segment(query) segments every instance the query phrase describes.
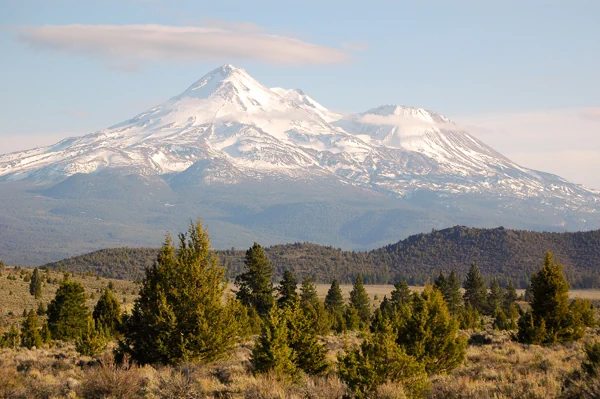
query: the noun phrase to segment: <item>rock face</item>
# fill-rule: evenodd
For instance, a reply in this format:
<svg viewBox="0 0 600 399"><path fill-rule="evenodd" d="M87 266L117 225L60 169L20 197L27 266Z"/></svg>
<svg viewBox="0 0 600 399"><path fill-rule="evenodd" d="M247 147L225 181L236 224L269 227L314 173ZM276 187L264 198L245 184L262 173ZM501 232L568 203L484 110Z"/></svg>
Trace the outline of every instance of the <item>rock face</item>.
<svg viewBox="0 0 600 399"><path fill-rule="evenodd" d="M273 243L299 239L314 241L328 237L327 244L366 248L393 241L425 229L445 227L455 223L490 227L500 225L529 229L564 230L594 229L600 227L600 192L567 181L557 176L529 169L516 164L475 138L448 118L428 110L395 105L385 105L357 114L343 116L326 108L300 90L265 87L242 69L225 64L203 77L179 95L131 119L103 130L80 137L66 139L54 145L0 156L0 182L5 188L11 182L34 186L38 196L63 200L78 199L143 201L169 207L179 204L179 211L202 215L234 226L232 236L240 232L235 228L259 229ZM325 227L304 223L278 230L283 218L304 213L307 221L322 203L334 206L330 213L338 216L326 235L314 234ZM206 211L207 204L219 201L218 212ZM182 207L191 201L201 208ZM339 205L355 197L353 205ZM232 237L225 245L240 243ZM167 214L164 220L174 222Z"/></svg>

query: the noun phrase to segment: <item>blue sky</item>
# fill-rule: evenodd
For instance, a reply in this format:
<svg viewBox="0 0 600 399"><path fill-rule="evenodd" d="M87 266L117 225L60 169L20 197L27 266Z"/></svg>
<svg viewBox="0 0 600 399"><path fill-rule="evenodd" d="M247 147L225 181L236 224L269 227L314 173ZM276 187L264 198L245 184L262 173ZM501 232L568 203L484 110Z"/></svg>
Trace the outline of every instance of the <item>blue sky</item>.
<svg viewBox="0 0 600 399"><path fill-rule="evenodd" d="M523 165L560 174L577 182L600 188L600 80L597 75L600 68L600 1L484 1L307 1L297 2L267 1L191 1L131 0L65 1L0 0L0 47L2 51L0 111L0 153L48 143L65 136L82 134L118 123L184 90L207 72L226 62L242 67L266 85L301 89L329 108L346 112L364 111L387 102L429 108L475 128L473 134ZM196 44L176 29L181 28L225 30L246 46L221 46L218 36L213 43ZM143 51L125 26L152 24L141 39L145 46ZM167 38L170 44L152 51L154 37ZM268 50L255 39L269 36Z"/></svg>

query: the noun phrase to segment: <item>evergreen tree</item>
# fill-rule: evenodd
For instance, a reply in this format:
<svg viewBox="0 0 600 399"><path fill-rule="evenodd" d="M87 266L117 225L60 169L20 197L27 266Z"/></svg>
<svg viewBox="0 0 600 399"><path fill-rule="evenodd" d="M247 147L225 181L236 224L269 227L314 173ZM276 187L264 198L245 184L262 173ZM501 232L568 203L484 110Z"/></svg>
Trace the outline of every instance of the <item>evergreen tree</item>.
<svg viewBox="0 0 600 399"><path fill-rule="evenodd" d="M504 303L505 299L504 294L504 290L500 286L496 277L494 277L491 282L490 287L490 291L487 298L488 306L488 313L491 315L495 315L499 311L503 310Z"/></svg>
<svg viewBox="0 0 600 399"><path fill-rule="evenodd" d="M344 331L346 327L345 325L344 316L345 305L341 289L338 281L334 279L332 282L325 298L325 307L329 313L331 327L335 332L340 333Z"/></svg>
<svg viewBox="0 0 600 399"><path fill-rule="evenodd" d="M290 270L286 269L284 273L283 278L277 288L278 293L279 297L277 301L279 307L284 307L294 303L298 299L297 286L297 281L294 275Z"/></svg>
<svg viewBox="0 0 600 399"><path fill-rule="evenodd" d="M350 293L350 306L356 309L360 321L363 326L368 326L371 315L371 306L369 298L363 284L363 280L361 275L358 275L355 280L352 291Z"/></svg>
<svg viewBox="0 0 600 399"><path fill-rule="evenodd" d="M434 287L439 290L442 294L444 297L447 289L447 281L445 276L443 272L440 272L437 278L434 282Z"/></svg>
<svg viewBox="0 0 600 399"><path fill-rule="evenodd" d="M243 319L247 323L247 313L237 301L230 297L223 299L226 288L225 269L217 264L217 259L211 250L209 237L200 220L195 223L191 223L187 234L179 234L179 247L176 251L171 239L167 237L154 265L146 270L139 297L136 299L131 316L127 318L124 335L124 340L120 343L121 351L130 354L134 360L140 363L165 363L174 364L184 361L210 362L226 355L234 346L239 336L245 334L247 325L237 321Z"/></svg>
<svg viewBox="0 0 600 399"><path fill-rule="evenodd" d="M316 287L314 283L310 277L303 278L303 280L300 291L301 291L300 296L300 303L302 307L312 306L319 301L317 292Z"/></svg>
<svg viewBox="0 0 600 399"><path fill-rule="evenodd" d="M118 300L110 289L106 288L96 304L93 311L93 319L95 324L98 328L105 327L110 335L113 336L121 329L122 317L120 304Z"/></svg>
<svg viewBox="0 0 600 399"><path fill-rule="evenodd" d="M344 310L344 301L342 292L338 281L334 279L332 282L330 287L325 298L325 306L329 312L342 314Z"/></svg>
<svg viewBox="0 0 600 399"><path fill-rule="evenodd" d="M327 334L331 328L329 315L328 315L323 303L318 297L316 287L311 278L307 277L303 280L301 288L300 301L300 306L315 333L323 335Z"/></svg>
<svg viewBox="0 0 600 399"><path fill-rule="evenodd" d="M395 342L395 334L388 322L380 331L363 341L359 348L347 351L347 353L338 355L339 376L350 388L358 398L365 398L372 397L377 387L388 382L401 382L407 391L408 397L413 398L421 398L428 385L428 381L423 364L409 354Z"/></svg>
<svg viewBox="0 0 600 399"><path fill-rule="evenodd" d="M286 315L288 322L288 340L293 352L293 358L298 368L311 375L321 375L328 369L327 354L327 349L319 342L318 337L319 332L315 326L315 320L314 308L314 304L304 308L300 307L297 303L290 308L290 312ZM321 308L325 311L324 307L321 302Z"/></svg>
<svg viewBox="0 0 600 399"><path fill-rule="evenodd" d="M251 361L253 368L256 373L272 373L282 378L295 376L297 372L296 359L293 351L289 344L288 334L289 334L286 314L290 309L284 309L272 308L263 323L262 330L252 351Z"/></svg>
<svg viewBox="0 0 600 399"><path fill-rule="evenodd" d="M444 297L448 305L448 309L452 315L458 315L463 308L463 299L462 294L460 288L460 283L456 274L454 270L452 270L447 280L446 287L446 291Z"/></svg>
<svg viewBox="0 0 600 399"><path fill-rule="evenodd" d="M52 339L50 330L47 323L44 323L41 329L41 330L40 334L42 339L42 343L47 345L51 343Z"/></svg>
<svg viewBox="0 0 600 399"><path fill-rule="evenodd" d="M396 306L407 304L411 303L411 292L407 282L404 280L400 280L394 285L394 289L391 294L391 302Z"/></svg>
<svg viewBox="0 0 600 399"><path fill-rule="evenodd" d="M108 327L96 324L94 318L90 317L89 316L87 329L79 336L75 342L76 351L82 355L87 356L96 356L102 353L107 348L110 333ZM111 291L108 288L107 291Z"/></svg>
<svg viewBox="0 0 600 399"><path fill-rule="evenodd" d="M532 275L531 279L530 288L532 299L530 303L531 311L523 315L519 321L518 340L523 343L538 344L553 344L563 342L567 342L581 338L584 333L585 326L581 319L574 316L569 307L569 284L566 279L561 265L554 262L552 253L547 252L542 269Z"/></svg>
<svg viewBox="0 0 600 399"><path fill-rule="evenodd" d="M344 317L344 321L345 329L351 331L355 331L359 329L361 324L361 320L357 310L354 306L349 305L345 307Z"/></svg>
<svg viewBox="0 0 600 399"><path fill-rule="evenodd" d="M511 280L509 282L505 292L504 301L504 309L509 309L517 300L518 296L515 288Z"/></svg>
<svg viewBox="0 0 600 399"><path fill-rule="evenodd" d="M42 293L43 278L39 272L38 268L35 268L32 275L30 282L29 289L30 294L36 298L37 299L41 297Z"/></svg>
<svg viewBox="0 0 600 399"><path fill-rule="evenodd" d="M5 348L11 348L15 350L20 346L21 342L21 335L19 329L17 329L15 325L12 325L10 329L6 332L5 332L0 340L0 347Z"/></svg>
<svg viewBox="0 0 600 399"><path fill-rule="evenodd" d="M472 264L463 285L465 292L463 296L465 304L469 304L474 309L481 313L486 313L488 309L487 302L487 291L485 282L478 267L474 262Z"/></svg>
<svg viewBox="0 0 600 399"><path fill-rule="evenodd" d="M42 338L40 334L40 330L39 321L36 313L32 310L28 313L27 317L23 323L21 331L21 345L29 349L34 348L32 347L40 348L42 344Z"/></svg>
<svg viewBox="0 0 600 399"><path fill-rule="evenodd" d="M412 302L412 310L408 316L399 320L399 325L395 326L397 333L397 342L407 353L423 363L428 373L447 373L461 364L465 357L466 351L466 338L457 335L459 327L458 321L451 317L447 305L439 291L428 286L422 293L413 295Z"/></svg>
<svg viewBox="0 0 600 399"><path fill-rule="evenodd" d="M87 327L87 319L89 311L86 305L85 289L80 283L72 281L66 278L61 284L57 290L54 298L49 304L47 309L48 319L48 326L51 332L52 338L56 340L75 340Z"/></svg>
<svg viewBox="0 0 600 399"><path fill-rule="evenodd" d="M248 307L253 307L261 317L265 317L269 312L273 305L275 300L273 295L274 289L271 281L273 273L273 268L263 248L259 244L256 243L246 251L245 262L245 272L237 276L235 280L235 284L239 289L236 293L238 300L244 305Z"/></svg>
<svg viewBox="0 0 600 399"><path fill-rule="evenodd" d="M578 298L569 303L569 310L571 314L571 318L574 320L577 325L581 325L587 327L595 327L597 324L595 312L589 300L585 300Z"/></svg>

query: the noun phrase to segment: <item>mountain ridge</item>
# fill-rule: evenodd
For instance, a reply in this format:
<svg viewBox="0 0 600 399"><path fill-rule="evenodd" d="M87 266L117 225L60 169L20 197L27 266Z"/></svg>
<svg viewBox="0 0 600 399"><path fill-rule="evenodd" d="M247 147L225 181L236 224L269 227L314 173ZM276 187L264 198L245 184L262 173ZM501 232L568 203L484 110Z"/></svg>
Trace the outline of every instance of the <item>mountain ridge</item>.
<svg viewBox="0 0 600 399"><path fill-rule="evenodd" d="M329 283L334 278L344 283L350 283L357 274L362 274L368 284L390 284L403 277L413 284L422 284L435 278L440 271L447 273L454 270L464 277L471 263L476 262L487 278L498 277L503 284L511 281L519 287L525 288L531 273L539 268L546 251L553 251L558 261L564 264L566 273L575 288L599 288L600 282L600 230L587 232L565 233L536 232L501 228L487 229L475 229L462 226L455 226L451 228L413 235L393 244L367 252L347 251L332 247L308 243L281 244L265 248L274 266L276 280L282 277L284 270L289 269L300 279L309 276L321 283ZM113 248L82 255L44 265L51 268L84 273L90 272L112 278L134 279L140 276L143 268L152 265L158 253L158 248ZM215 250L220 260L227 268L228 277L232 277L242 271L245 250Z"/></svg>

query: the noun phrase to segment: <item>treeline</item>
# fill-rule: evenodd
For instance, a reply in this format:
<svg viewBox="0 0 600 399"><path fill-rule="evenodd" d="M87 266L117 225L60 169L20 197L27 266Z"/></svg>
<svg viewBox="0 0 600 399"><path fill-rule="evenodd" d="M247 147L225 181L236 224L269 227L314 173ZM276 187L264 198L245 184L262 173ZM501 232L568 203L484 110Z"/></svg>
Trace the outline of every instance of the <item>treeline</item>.
<svg viewBox="0 0 600 399"><path fill-rule="evenodd" d="M36 348L59 341L74 341L77 351L88 356L96 356L103 352L112 339L118 343L114 351L117 361L156 365L190 363L209 363L228 356L239 343L255 339L249 365L253 372L295 382L305 375L324 376L337 375L358 398L370 398L384 384L399 383L407 398L421 398L430 388L430 376L449 373L463 363L469 338L458 330L481 330L491 321L494 329L514 330L512 337L522 343L537 345L554 345L582 339L588 327L597 326L596 314L588 301L578 300L570 302L568 297L569 285L561 265L556 263L552 253L547 253L541 268L532 274L528 291L529 309L525 311L516 305L517 296L514 287L501 288L496 278L492 280L489 289L477 265L472 263L462 287L454 270L447 275L440 272L433 285L427 285L422 292L411 292L406 281L396 282L394 291L374 310L360 274L355 278L349 301L344 301L338 281L333 280L324 302L318 296L311 277L304 277L299 290L296 274L286 269L277 287L273 285L274 269L266 252L257 242L245 252L243 269L235 278L235 294L225 296L226 288L225 270L211 250L207 232L199 221L191 224L188 233L180 235L177 246L168 238L153 264L145 270L138 297L130 314L124 314L118 301L109 288L105 290L91 313L85 305L86 293L83 285L70 280L68 272L46 310L47 321L42 324L33 310L25 314L21 328L14 326L0 339L0 346ZM341 334L350 331L358 332L362 339L360 345L346 348L333 362L321 337L334 333ZM590 372L596 374L600 347L590 347L588 357ZM30 295L37 296L37 282L41 278L38 272L30 281Z"/></svg>
<svg viewBox="0 0 600 399"><path fill-rule="evenodd" d="M517 288L526 288L529 283L529 276L537 268L539 260L548 251L552 251L565 267L565 271L573 288L600 288L600 230L587 232L567 233L545 233L504 229L479 229L456 226L452 228L412 236L400 242L369 252L349 251L308 243L277 245L264 249L273 263L276 278L282 278L284 270L291 270L298 278L309 277L316 282L324 283L336 279L341 283L350 283L360 274L367 284L389 284L404 278L410 285L420 285L434 280L440 270L447 272L454 269L460 277L466 275L471 263L477 263L487 280L497 277L501 286L507 286L510 281ZM118 248L102 250L48 264L50 268L83 273L91 272L108 278L135 279L141 276L144 269L153 263L158 250L147 248ZM245 251L230 249L215 252L226 269L228 277L233 278L243 270Z"/></svg>

